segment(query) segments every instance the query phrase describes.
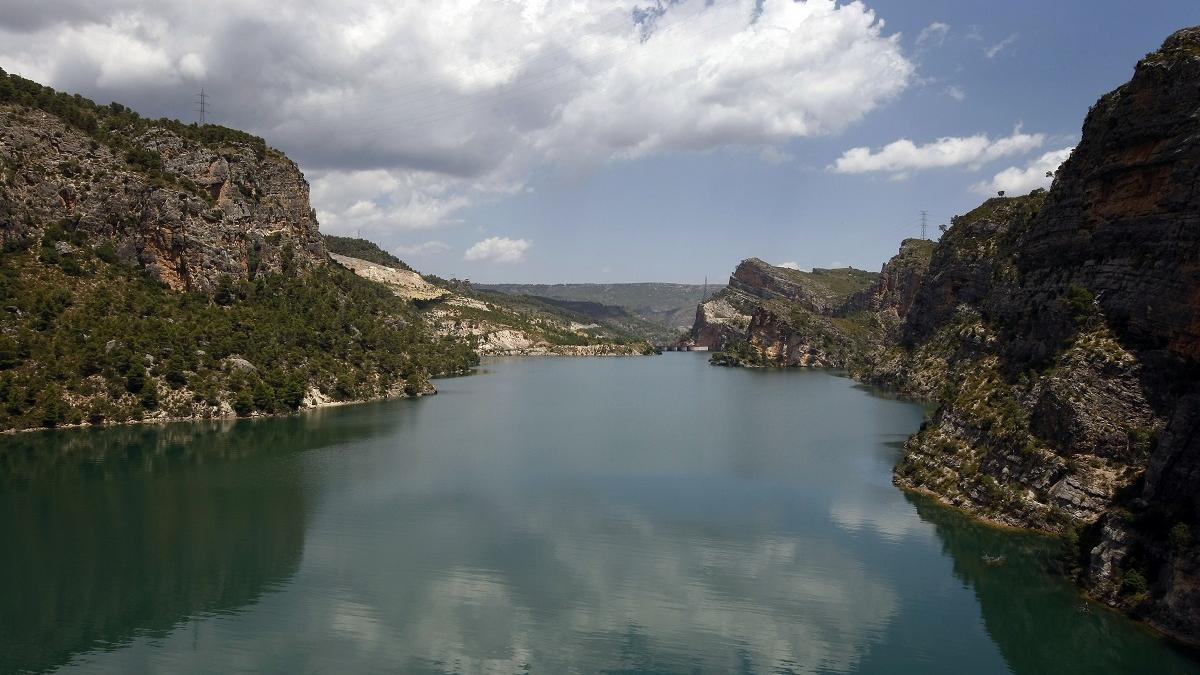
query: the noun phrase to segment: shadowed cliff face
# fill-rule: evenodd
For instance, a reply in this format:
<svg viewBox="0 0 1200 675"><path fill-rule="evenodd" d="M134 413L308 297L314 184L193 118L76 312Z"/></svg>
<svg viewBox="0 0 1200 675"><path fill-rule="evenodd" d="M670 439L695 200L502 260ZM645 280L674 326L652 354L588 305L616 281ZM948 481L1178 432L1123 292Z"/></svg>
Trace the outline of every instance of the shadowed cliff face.
<svg viewBox="0 0 1200 675"><path fill-rule="evenodd" d="M1079 146L1058 172L1052 189L1017 198L994 198L954 222L923 264L897 269L905 250L885 266L880 281L833 312L856 323L834 325L841 335L867 336L844 343L851 350L843 358L860 377L937 401L939 409L907 446L894 481L995 522L1081 536L1080 577L1095 595L1189 641L1200 638L1200 480L1200 274L1200 28L1181 30L1138 64L1132 81L1101 98L1088 115ZM822 341L827 323L791 321L787 330L756 315L748 322L752 358L764 365L794 365L765 357L793 345Z"/></svg>
<svg viewBox="0 0 1200 675"><path fill-rule="evenodd" d="M986 217L956 226L939 246L904 335L913 355L941 354L940 364L914 357L906 366L938 384L939 413L911 442L897 472L897 483L931 492L946 501L998 521L1053 530L1084 524L1082 578L1095 595L1183 638L1200 641L1200 554L1191 533L1200 531L1200 462L1197 376L1200 345L1200 30L1187 28L1139 63L1131 82L1102 97L1086 118L1080 145L1058 173L1044 204L990 200Z"/></svg>
<svg viewBox="0 0 1200 675"><path fill-rule="evenodd" d="M327 256L309 200L308 184L294 163L275 150L260 150L239 142L204 144L182 137L165 128L151 127L135 134L130 143L145 154L122 156L116 148L99 143L54 115L35 109L12 104L0 106L0 218L5 224L0 236L6 241L40 236L45 225L66 220L86 236L89 246L111 245L122 260L144 267L154 278L177 290L213 291L221 277L252 278L258 271L280 271L289 255L300 269L326 264Z"/></svg>
<svg viewBox="0 0 1200 675"><path fill-rule="evenodd" d="M1185 29L1168 38L1161 49L1139 63L1131 82L1102 97L1088 114L1080 143L1060 171L1044 208L1022 245L1020 264L1026 304L1073 283L1094 292L1107 321L1124 341L1144 349L1166 349L1173 357L1200 360L1200 133L1200 29Z"/></svg>

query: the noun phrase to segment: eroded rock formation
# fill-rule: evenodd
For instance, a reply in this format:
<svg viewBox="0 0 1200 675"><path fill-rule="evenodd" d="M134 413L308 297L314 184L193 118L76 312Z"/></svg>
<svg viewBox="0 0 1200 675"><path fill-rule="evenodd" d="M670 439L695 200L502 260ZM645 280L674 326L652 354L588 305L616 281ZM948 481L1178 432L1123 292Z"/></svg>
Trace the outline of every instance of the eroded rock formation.
<svg viewBox="0 0 1200 675"><path fill-rule="evenodd" d="M1068 534L1080 542L1080 579L1093 595L1187 641L1200 641L1200 290L1200 28L1180 30L1138 64L1131 82L1102 97L1088 114L1079 146L1057 173L1052 188L1023 197L992 199L954 222L923 265L910 250L906 269L894 268L906 251L885 266L879 282L831 311L835 317L875 317L878 328L851 342L850 364L857 376L938 402L937 412L907 444L894 481L995 522ZM792 323L792 333L752 312L745 333L750 355L735 354L735 360L786 366L776 356L804 343L829 343L825 322ZM749 296L779 293L774 279L748 276L738 290ZM834 325L841 335L853 335L855 324Z"/></svg>
<svg viewBox="0 0 1200 675"><path fill-rule="evenodd" d="M309 200L309 186L297 166L279 152L239 142L202 143L182 137L166 128L151 126L133 138L135 156L122 156L116 148L100 143L56 116L27 106L0 105L0 216L9 223L0 234L4 241L38 236L47 223L65 222L86 235L91 246L111 245L122 260L144 267L154 277L176 290L213 291L223 276L245 279L260 271L279 271L288 259L300 269L326 264L328 259Z"/></svg>

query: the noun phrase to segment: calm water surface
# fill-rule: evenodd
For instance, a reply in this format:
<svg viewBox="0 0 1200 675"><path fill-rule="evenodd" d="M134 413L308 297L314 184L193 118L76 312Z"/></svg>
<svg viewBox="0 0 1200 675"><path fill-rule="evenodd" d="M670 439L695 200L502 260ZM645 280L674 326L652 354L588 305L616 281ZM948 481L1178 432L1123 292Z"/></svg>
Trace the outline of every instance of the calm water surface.
<svg viewBox="0 0 1200 675"><path fill-rule="evenodd" d="M890 485L899 443L919 426L923 411L913 404L879 397L843 378L820 372L757 372L709 367L700 354L670 354L655 358L506 360L486 363L477 376L440 381L438 397L336 408L283 419L28 434L0 439L0 671L136 672L681 673L1198 673L1197 660L1119 616L1096 607L1087 613L1073 587L1053 574L1054 541L984 528ZM1007 565L987 566L982 555L1007 555Z"/></svg>

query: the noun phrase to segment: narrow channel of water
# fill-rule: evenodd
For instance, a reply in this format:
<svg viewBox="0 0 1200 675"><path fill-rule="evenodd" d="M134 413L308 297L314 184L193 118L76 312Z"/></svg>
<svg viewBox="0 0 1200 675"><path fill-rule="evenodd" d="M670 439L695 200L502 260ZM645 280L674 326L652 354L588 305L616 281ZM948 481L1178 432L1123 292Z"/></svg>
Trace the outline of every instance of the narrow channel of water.
<svg viewBox="0 0 1200 675"><path fill-rule="evenodd" d="M921 422L920 406L875 395L845 378L814 371L760 372L709 367L703 354L669 354L656 358L499 360L488 362L476 376L439 381L439 397L325 409L294 418L23 434L0 439L0 579L0 671L102 672L721 673L1004 673L1200 672L1195 658L1122 617L1097 607L1086 613L1074 587L1050 571L1056 544L1048 539L991 529L892 487L889 474L902 442ZM1005 565L986 565L983 555L1005 555Z"/></svg>

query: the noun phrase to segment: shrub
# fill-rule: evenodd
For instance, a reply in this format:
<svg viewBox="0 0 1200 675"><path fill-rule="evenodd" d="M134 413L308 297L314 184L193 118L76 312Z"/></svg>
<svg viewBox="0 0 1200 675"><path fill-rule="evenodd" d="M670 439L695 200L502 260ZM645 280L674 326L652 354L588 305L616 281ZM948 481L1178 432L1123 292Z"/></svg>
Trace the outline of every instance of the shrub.
<svg viewBox="0 0 1200 675"><path fill-rule="evenodd" d="M1180 522L1173 526L1169 532L1168 536L1171 547L1176 551L1180 551L1187 548L1192 543L1192 535L1190 527L1186 523Z"/></svg>

